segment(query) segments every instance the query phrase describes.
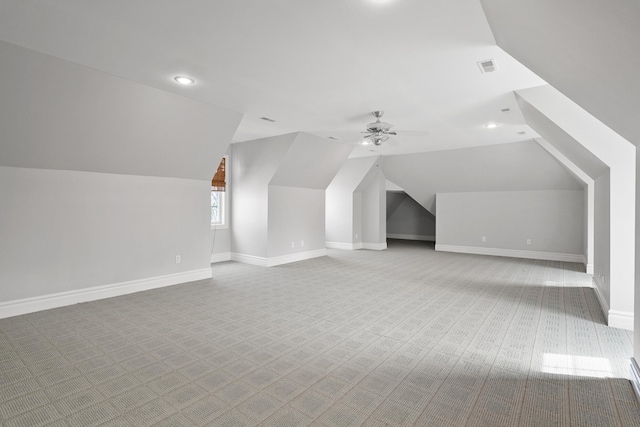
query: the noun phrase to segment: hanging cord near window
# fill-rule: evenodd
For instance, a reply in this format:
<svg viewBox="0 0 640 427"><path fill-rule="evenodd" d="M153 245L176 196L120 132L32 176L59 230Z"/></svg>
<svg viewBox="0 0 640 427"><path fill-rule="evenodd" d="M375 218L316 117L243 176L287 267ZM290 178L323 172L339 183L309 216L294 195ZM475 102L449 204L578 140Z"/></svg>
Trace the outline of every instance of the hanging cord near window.
<svg viewBox="0 0 640 427"><path fill-rule="evenodd" d="M213 255L215 248L215 242L216 238L217 226L214 226L213 232L214 230L212 242L211 255Z"/></svg>

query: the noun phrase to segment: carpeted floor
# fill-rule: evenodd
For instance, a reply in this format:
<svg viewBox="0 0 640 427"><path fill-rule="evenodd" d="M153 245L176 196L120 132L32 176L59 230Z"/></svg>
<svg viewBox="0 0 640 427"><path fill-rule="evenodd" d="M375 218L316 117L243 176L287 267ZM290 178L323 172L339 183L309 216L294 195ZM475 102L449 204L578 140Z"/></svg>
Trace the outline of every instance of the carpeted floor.
<svg viewBox="0 0 640 427"><path fill-rule="evenodd" d="M575 264L453 254L434 252L432 243L390 241L388 251L328 251L328 257L265 269L231 262L213 265L213 279L0 320L0 421L3 426L254 426L519 426L640 426L640 409L627 378L632 348L630 332L607 327L587 275Z"/></svg>

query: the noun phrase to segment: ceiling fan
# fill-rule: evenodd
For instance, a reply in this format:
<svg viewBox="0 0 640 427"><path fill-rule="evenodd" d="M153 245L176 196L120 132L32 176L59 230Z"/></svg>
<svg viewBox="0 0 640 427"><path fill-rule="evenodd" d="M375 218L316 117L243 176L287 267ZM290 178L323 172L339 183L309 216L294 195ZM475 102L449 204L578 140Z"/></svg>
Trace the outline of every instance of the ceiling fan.
<svg viewBox="0 0 640 427"><path fill-rule="evenodd" d="M392 124L380 121L380 119L383 115L385 111L373 111L372 114L376 119L376 121L368 124L367 129L363 134L365 134L364 139L377 146L380 146L382 142L388 141L390 135L397 135L396 131L391 131Z"/></svg>

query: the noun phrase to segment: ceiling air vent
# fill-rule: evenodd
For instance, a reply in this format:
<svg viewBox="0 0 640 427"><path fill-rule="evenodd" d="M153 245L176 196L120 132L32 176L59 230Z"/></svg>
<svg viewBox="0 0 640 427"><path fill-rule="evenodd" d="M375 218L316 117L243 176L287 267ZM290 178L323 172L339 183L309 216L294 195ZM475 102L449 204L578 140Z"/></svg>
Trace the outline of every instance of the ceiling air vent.
<svg viewBox="0 0 640 427"><path fill-rule="evenodd" d="M482 73L485 73L494 72L497 70L497 66L494 60L492 59L482 61L478 62L478 66L479 66Z"/></svg>

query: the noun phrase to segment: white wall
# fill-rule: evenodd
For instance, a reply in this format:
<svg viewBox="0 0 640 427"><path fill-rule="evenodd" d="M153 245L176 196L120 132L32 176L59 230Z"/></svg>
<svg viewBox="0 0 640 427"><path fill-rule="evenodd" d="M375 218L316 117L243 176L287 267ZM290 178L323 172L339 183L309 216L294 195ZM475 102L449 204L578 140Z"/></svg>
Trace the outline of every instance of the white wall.
<svg viewBox="0 0 640 427"><path fill-rule="evenodd" d="M2 234L0 249L1 315L5 316L209 277L211 248L209 210L210 180L241 119L239 113L142 85L0 41L0 142L0 187Z"/></svg>
<svg viewBox="0 0 640 427"><path fill-rule="evenodd" d="M0 303L127 282L202 270L210 277L209 262L210 243L208 236L210 217L208 205L210 186L207 181L86 172L0 167L0 193L3 199L0 214L0 289ZM181 255L181 264L176 264L175 255Z"/></svg>
<svg viewBox="0 0 640 427"><path fill-rule="evenodd" d="M436 223L435 216L428 211L404 192L387 191L387 201L395 199L394 202L388 203L386 227L387 231L387 237L412 240L426 240L435 241L436 227Z"/></svg>
<svg viewBox="0 0 640 427"><path fill-rule="evenodd" d="M462 252L520 256L527 258L552 259L579 262L583 262L583 191L522 191L511 192L438 193L436 233L436 249ZM482 241L482 236L486 236L486 242ZM527 239L531 239L531 244L527 244Z"/></svg>
<svg viewBox="0 0 640 427"><path fill-rule="evenodd" d="M230 157L231 163L232 198L231 205L231 251L238 254L267 258L268 202L268 184L295 138L294 133L277 137L232 144Z"/></svg>
<svg viewBox="0 0 640 427"><path fill-rule="evenodd" d="M361 184L362 204L361 219L362 217L362 238L363 248L379 250L387 248L386 241L386 179L384 175L377 164L372 169L372 174Z"/></svg>
<svg viewBox="0 0 640 427"><path fill-rule="evenodd" d="M268 266L324 255L325 248L325 190L346 159L352 147L305 133L295 133L233 144L231 157L232 161L231 247L233 260Z"/></svg>
<svg viewBox="0 0 640 427"><path fill-rule="evenodd" d="M364 187L360 188L363 182L371 178L370 172L379 161L378 157L372 156L347 159L335 175L326 189L326 239L328 245L337 247L350 248L358 247L362 240L362 192Z"/></svg>
<svg viewBox="0 0 640 427"><path fill-rule="evenodd" d="M269 207L268 212L268 249L267 254L268 258L279 257L304 252L324 250L325 246L325 197L324 190L293 187L272 186L268 190Z"/></svg>
<svg viewBox="0 0 640 427"><path fill-rule="evenodd" d="M595 265L593 278L598 296L604 312L607 314L610 308L611 294L610 284L611 278L611 252L610 247L611 227L610 196L610 173L607 171L595 180L595 193L594 232L595 260Z"/></svg>
<svg viewBox="0 0 640 427"><path fill-rule="evenodd" d="M610 285L610 299L608 305L607 319L610 326L633 329L633 300L635 280L635 247L636 147L615 132L556 89L548 85L516 91L519 105L546 117L546 123L551 123L571 139L583 146L578 152L571 146L571 161L584 163L589 169L596 171L602 163L609 168L610 190L609 194L610 236L610 265L608 281ZM559 148L567 148L567 138L548 139ZM588 151L592 157L597 158L595 162L583 155L582 151ZM553 130L543 126L542 131ZM532 115L524 113L528 120ZM607 312L607 303L602 306ZM559 133L550 131L551 136ZM596 255L595 264L599 262Z"/></svg>
<svg viewBox="0 0 640 427"><path fill-rule="evenodd" d="M435 194L439 192L476 191L566 190L581 190L581 185L541 147L533 141L526 142L405 155L385 156L383 164L383 172L388 179L401 187L414 199L432 213L435 214L436 199Z"/></svg>

